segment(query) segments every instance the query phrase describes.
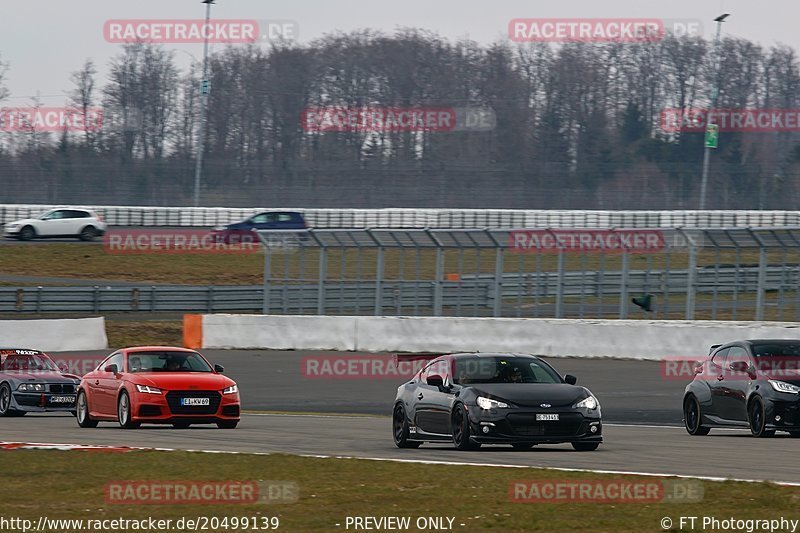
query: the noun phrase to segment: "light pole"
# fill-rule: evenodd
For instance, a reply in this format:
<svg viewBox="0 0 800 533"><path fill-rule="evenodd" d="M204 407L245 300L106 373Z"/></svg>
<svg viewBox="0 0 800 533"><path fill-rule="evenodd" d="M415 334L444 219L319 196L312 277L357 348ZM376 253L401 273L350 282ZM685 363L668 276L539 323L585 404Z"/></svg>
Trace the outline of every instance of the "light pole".
<svg viewBox="0 0 800 533"><path fill-rule="evenodd" d="M201 109L200 130L198 134L198 142L196 158L196 164L194 184L194 195L193 204L195 208L199 206L201 180L205 142L208 107L208 96L210 92L210 87L208 79L208 63L209 29L211 9L211 5L215 3L215 0L202 0L202 4L206 4L206 16L204 30L204 46L203 69L203 75L201 83L201 92L200 99Z"/></svg>
<svg viewBox="0 0 800 533"><path fill-rule="evenodd" d="M699 209L703 211L706 207L707 184L710 160L710 150L717 147L718 136L712 142L711 135L718 135L718 126L712 123L712 113L716 113L719 89L719 77L721 64L720 51L720 41L722 24L730 14L725 13L714 19L717 24L717 29L714 47L714 65L711 108L707 116L706 132L704 136L704 156L701 183Z"/></svg>

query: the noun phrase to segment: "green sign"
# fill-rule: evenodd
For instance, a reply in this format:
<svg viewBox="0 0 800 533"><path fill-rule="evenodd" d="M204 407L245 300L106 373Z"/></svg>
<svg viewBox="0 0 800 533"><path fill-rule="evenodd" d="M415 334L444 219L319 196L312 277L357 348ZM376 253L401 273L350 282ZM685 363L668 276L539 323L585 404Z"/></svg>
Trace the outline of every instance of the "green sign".
<svg viewBox="0 0 800 533"><path fill-rule="evenodd" d="M705 135L705 147L710 148L718 148L718 125L714 124L708 124Z"/></svg>

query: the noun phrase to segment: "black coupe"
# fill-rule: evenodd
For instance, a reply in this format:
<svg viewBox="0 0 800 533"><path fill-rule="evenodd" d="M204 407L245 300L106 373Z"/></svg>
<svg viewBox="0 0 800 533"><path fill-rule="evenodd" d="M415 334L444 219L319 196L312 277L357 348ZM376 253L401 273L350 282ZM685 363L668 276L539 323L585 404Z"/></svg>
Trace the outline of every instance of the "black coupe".
<svg viewBox="0 0 800 533"><path fill-rule="evenodd" d="M393 411L393 436L396 446L403 448L417 448L424 442L451 442L459 450L477 449L483 444L509 444L518 449L529 449L540 443L571 443L574 449L580 451L594 451L603 440L600 404L587 388L575 385L577 379L569 374L563 377L545 361L535 356L522 354L462 353L436 357L426 365L409 381L398 388Z"/></svg>

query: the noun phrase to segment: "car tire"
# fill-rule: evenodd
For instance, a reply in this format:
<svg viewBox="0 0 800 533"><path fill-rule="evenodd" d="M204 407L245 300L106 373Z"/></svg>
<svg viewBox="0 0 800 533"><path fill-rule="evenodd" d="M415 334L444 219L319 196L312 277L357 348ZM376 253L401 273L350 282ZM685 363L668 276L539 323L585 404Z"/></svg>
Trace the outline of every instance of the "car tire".
<svg viewBox="0 0 800 533"><path fill-rule="evenodd" d="M684 417L685 429L690 435L697 436L709 435L710 428L701 424L702 416L701 406L695 396L689 395L684 400Z"/></svg>
<svg viewBox="0 0 800 533"><path fill-rule="evenodd" d="M135 429L139 427L140 423L131 421L131 411L130 398L127 391L123 390L118 398L117 414L120 427L124 429Z"/></svg>
<svg viewBox="0 0 800 533"><path fill-rule="evenodd" d="M90 418L88 404L88 399L84 391L80 391L76 400L76 417L79 427L84 428L93 428L98 425L98 421Z"/></svg>
<svg viewBox="0 0 800 533"><path fill-rule="evenodd" d="M33 227L28 225L23 227L19 232L18 235L19 240L24 241L30 241L36 237L36 232Z"/></svg>
<svg viewBox="0 0 800 533"><path fill-rule="evenodd" d="M467 412L462 404L457 404L451 416L451 422L453 443L456 449L463 451L474 450L480 448L480 443L473 442L470 432L470 426Z"/></svg>
<svg viewBox="0 0 800 533"><path fill-rule="evenodd" d="M191 425L190 423L180 421L182 422L176 422L172 423L173 428L178 429L186 429L190 427Z"/></svg>
<svg viewBox="0 0 800 533"><path fill-rule="evenodd" d="M393 441L398 448L418 448L423 442L409 440L410 431L405 411L403 405L398 403L393 412L392 429L393 427Z"/></svg>
<svg viewBox="0 0 800 533"><path fill-rule="evenodd" d="M91 242L96 238L98 233L96 229L92 226L88 226L83 228L77 237L82 241L87 242Z"/></svg>
<svg viewBox="0 0 800 533"><path fill-rule="evenodd" d="M765 408L762 398L755 396L748 405L748 420L751 432L753 436L758 438L774 436L776 430L766 430L766 415Z"/></svg>
<svg viewBox="0 0 800 533"><path fill-rule="evenodd" d="M235 429L237 426L239 422L238 420L226 420L222 421L218 421L216 424L219 429Z"/></svg>
<svg viewBox="0 0 800 533"><path fill-rule="evenodd" d="M0 387L0 417L19 417L24 416L27 412L14 410L11 407L12 394L10 385L5 381Z"/></svg>
<svg viewBox="0 0 800 533"><path fill-rule="evenodd" d="M513 443L512 446L515 450L519 450L524 451L532 449L535 445L534 443Z"/></svg>
<svg viewBox="0 0 800 533"><path fill-rule="evenodd" d="M594 451L599 447L600 443L598 442L572 442L571 444L575 451Z"/></svg>

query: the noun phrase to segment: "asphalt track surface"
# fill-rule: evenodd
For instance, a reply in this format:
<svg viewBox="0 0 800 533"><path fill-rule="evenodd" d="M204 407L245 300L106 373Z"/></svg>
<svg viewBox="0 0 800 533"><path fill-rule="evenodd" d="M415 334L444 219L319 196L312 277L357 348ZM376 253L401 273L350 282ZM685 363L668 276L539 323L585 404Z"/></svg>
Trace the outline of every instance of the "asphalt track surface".
<svg viewBox="0 0 800 533"><path fill-rule="evenodd" d="M679 425L681 392L685 382L662 379L658 363L637 361L553 359L559 371L573 373L600 398L606 419L605 442L596 452L576 452L568 445L541 445L524 453L505 446L486 446L476 452L458 452L446 444L426 445L416 450L398 450L391 441L391 419L387 416L346 416L337 413L389 413L398 379L362 380L325 380L304 378L300 367L303 356L320 355L301 352L235 351L206 351L211 359L226 366L226 373L239 382L245 408L315 412L327 411L332 414L294 414L246 413L237 430L220 430L212 426L197 426L184 430L149 425L137 430L122 430L114 423L101 423L97 429L80 429L72 416L53 413L0 420L0 441L156 447L173 449L273 453L469 463L509 466L547 467L758 480L800 483L800 465L784 458L794 456L800 442L787 436L757 440L742 430L713 430L707 437L691 437Z"/></svg>

